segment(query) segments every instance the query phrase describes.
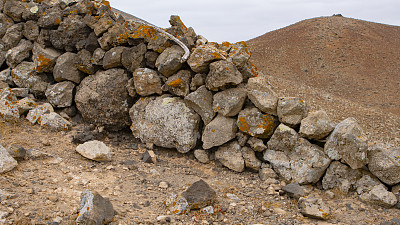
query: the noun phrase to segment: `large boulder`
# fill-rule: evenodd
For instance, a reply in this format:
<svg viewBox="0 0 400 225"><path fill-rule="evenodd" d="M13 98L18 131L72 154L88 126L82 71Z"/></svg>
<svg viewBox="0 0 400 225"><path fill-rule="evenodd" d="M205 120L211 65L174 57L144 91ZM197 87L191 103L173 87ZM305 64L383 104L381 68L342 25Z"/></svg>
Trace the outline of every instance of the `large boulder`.
<svg viewBox="0 0 400 225"><path fill-rule="evenodd" d="M241 148L241 147L236 141L232 141L234 142L227 143L218 148L218 149L215 153L215 158L221 162L222 164L228 168L237 172L241 172L244 170L245 166L245 161L242 155Z"/></svg>
<svg viewBox="0 0 400 225"><path fill-rule="evenodd" d="M209 70L209 64L215 61L219 60L226 59L226 53L211 45L200 45L193 49L193 51L189 58L187 62L190 67L194 72L199 73L207 73Z"/></svg>
<svg viewBox="0 0 400 225"><path fill-rule="evenodd" d="M76 151L84 157L95 161L102 162L111 161L112 157L112 152L110 148L102 142L96 140L92 140L79 145L76 147Z"/></svg>
<svg viewBox="0 0 400 225"><path fill-rule="evenodd" d="M301 120L307 116L308 112L308 108L305 102L301 98L297 97L281 97L278 102L277 111L278 116L280 121L281 122L291 127L295 127L300 124Z"/></svg>
<svg viewBox="0 0 400 225"><path fill-rule="evenodd" d="M280 124L269 141L268 142L268 150L265 151L264 156L264 160L268 161L281 176L288 180L293 180L301 184L309 184L318 182L325 172L332 160L324 153L322 148L309 142L305 139L299 137L295 130L283 124Z"/></svg>
<svg viewBox="0 0 400 225"><path fill-rule="evenodd" d="M181 68L183 64L181 61L181 59L184 53L184 51L181 47L177 45L173 45L173 46L166 49L159 55L156 61L156 66L159 72L165 76L168 77L175 73L176 72Z"/></svg>
<svg viewBox="0 0 400 225"><path fill-rule="evenodd" d="M379 143L377 144L373 144L368 150L368 159L369 157L368 165L369 171L373 174L383 182L388 185L394 185L400 183L400 148L397 148L388 144L383 144Z"/></svg>
<svg viewBox="0 0 400 225"><path fill-rule="evenodd" d="M187 106L182 99L175 97L158 97L154 99L148 98L143 98L137 101L135 105L129 111L132 122L131 130L136 138L140 138L141 141L145 143L152 143L159 146L169 148L176 148L180 153L185 153L194 148L200 135L199 130L200 116Z"/></svg>
<svg viewBox="0 0 400 225"><path fill-rule="evenodd" d="M112 69L105 71L98 71L95 75L91 75L83 79L79 86L77 88L75 98L76 105L82 116L86 121L99 126L104 126L108 129L113 130L119 130L129 125L129 110L130 98L126 89L126 84L128 81L128 74L122 69Z"/></svg>
<svg viewBox="0 0 400 225"><path fill-rule="evenodd" d="M246 87L247 87L248 96L252 103L259 109L263 112L266 113L273 115L277 115L277 111L278 97L274 90L272 88L268 81L262 76L258 76L249 79Z"/></svg>
<svg viewBox="0 0 400 225"><path fill-rule="evenodd" d="M136 90L138 94L142 96L146 96L151 95L156 93L161 95L162 91L161 84L161 80L156 71L146 68L137 68L133 73L134 85Z"/></svg>
<svg viewBox="0 0 400 225"><path fill-rule="evenodd" d="M203 85L196 90L185 97L185 101L187 105L193 109L194 111L200 115L205 125L209 124L211 122L215 115L215 113L212 108L212 104L213 96L211 91L207 90L207 88Z"/></svg>
<svg viewBox="0 0 400 225"><path fill-rule="evenodd" d="M237 126L236 125L236 120L232 118L225 117L221 115L218 115L218 116L208 124L206 126L203 132L202 138L203 144L203 148L205 149L209 149L216 146L219 146L227 142L236 137Z"/></svg>
<svg viewBox="0 0 400 225"><path fill-rule="evenodd" d="M210 71L207 77L206 78L206 87L210 90L214 91L218 91L218 89L222 89L229 85L236 85L240 84L243 80L243 78L241 74L234 65L230 62L226 60L219 60L221 61L214 62L210 64Z"/></svg>
<svg viewBox="0 0 400 225"><path fill-rule="evenodd" d="M341 160L347 164L353 169L363 168L362 167L367 164L367 159L368 141L367 137L357 122L354 118L348 118L337 125L334 130L328 138L324 148L325 153L333 160Z"/></svg>
<svg viewBox="0 0 400 225"><path fill-rule="evenodd" d="M356 184L359 179L360 179L362 175L360 171L359 170L355 170L346 165L341 163L337 161L333 161L327 170L325 175L323 179L322 180L322 185L324 189L330 189L337 188L341 191L345 193L349 192L351 190L356 188Z"/></svg>
<svg viewBox="0 0 400 225"><path fill-rule="evenodd" d="M276 117L272 116L268 114L264 114L256 108L245 108L239 113L237 123L239 130L254 137L261 138L267 138L271 137L275 129L279 124L279 122Z"/></svg>
<svg viewBox="0 0 400 225"><path fill-rule="evenodd" d="M301 120L300 130L299 132L300 136L313 140L320 140L324 138L330 134L333 130L334 126L330 119L325 111L321 110L320 111L310 112L307 117Z"/></svg>
<svg viewBox="0 0 400 225"><path fill-rule="evenodd" d="M232 88L217 93L214 95L213 102L213 110L224 116L236 116L241 110L245 102L247 95L246 90L242 88Z"/></svg>

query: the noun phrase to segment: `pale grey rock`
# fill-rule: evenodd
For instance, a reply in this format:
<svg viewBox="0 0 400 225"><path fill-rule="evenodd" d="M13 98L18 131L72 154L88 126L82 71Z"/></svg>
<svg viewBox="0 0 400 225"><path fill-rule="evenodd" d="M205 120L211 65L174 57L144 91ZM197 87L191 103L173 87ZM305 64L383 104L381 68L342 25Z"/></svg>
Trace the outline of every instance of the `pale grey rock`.
<svg viewBox="0 0 400 225"><path fill-rule="evenodd" d="M15 85L11 75L11 68L7 68L7 69L1 71L0 74L0 81L2 81L6 83L10 86L14 86Z"/></svg>
<svg viewBox="0 0 400 225"><path fill-rule="evenodd" d="M282 97L278 99L277 114L280 121L288 126L292 127L296 127L300 124L302 119L306 117L308 113L308 108L305 102L301 98L297 97Z"/></svg>
<svg viewBox="0 0 400 225"><path fill-rule="evenodd" d="M251 148L247 147L242 147L241 149L243 158L245 162L245 167L250 169L253 171L258 172L260 169L262 162L256 157L255 153Z"/></svg>
<svg viewBox="0 0 400 225"><path fill-rule="evenodd" d="M278 174L271 168L271 165L264 163L262 163L259 172L259 176L262 181L264 181L268 179L276 179L278 178Z"/></svg>
<svg viewBox="0 0 400 225"><path fill-rule="evenodd" d="M180 153L185 153L194 148L200 135L198 130L200 121L200 116L187 106L182 99L175 97L164 97L166 96L154 99L146 98L141 98L129 111L132 122L131 129L135 137L140 139L143 143L153 143L159 146L169 148L176 148Z"/></svg>
<svg viewBox="0 0 400 225"><path fill-rule="evenodd" d="M373 174L383 182L389 185L394 185L400 183L400 148L395 147L388 144L377 143L379 144L374 144L369 147L368 152L368 159L369 157L368 165L369 171Z"/></svg>
<svg viewBox="0 0 400 225"><path fill-rule="evenodd" d="M396 197L399 202L400 202L400 184L396 185L392 187L392 192Z"/></svg>
<svg viewBox="0 0 400 225"><path fill-rule="evenodd" d="M215 61L219 60L226 59L226 53L211 45L200 45L193 49L191 54L187 62L190 67L194 72L199 73L207 73L209 70L209 64Z"/></svg>
<svg viewBox="0 0 400 225"><path fill-rule="evenodd" d="M362 176L361 172L358 170L353 169L348 166L337 161L333 161L327 170L325 175L322 180L322 185L325 190L330 189L337 188L341 191L345 193L347 193L351 190L356 188L356 183Z"/></svg>
<svg viewBox="0 0 400 225"><path fill-rule="evenodd" d="M253 150L257 152L262 152L267 149L267 147L264 143L263 140L253 137L250 137L250 138L247 143L248 143Z"/></svg>
<svg viewBox="0 0 400 225"><path fill-rule="evenodd" d="M191 91L194 91L198 89L196 88L203 86L205 83L206 76L207 75L198 73L196 74L195 74L191 81L190 88Z"/></svg>
<svg viewBox="0 0 400 225"><path fill-rule="evenodd" d="M20 115L25 115L31 110L37 107L37 103L32 99L28 97L26 97L16 102L16 105L18 109Z"/></svg>
<svg viewBox="0 0 400 225"><path fill-rule="evenodd" d="M330 134L333 130L334 126L330 119L325 111L321 110L320 111L310 112L307 116L307 117L301 120L300 130L299 133L302 137L313 140L320 140L324 138Z"/></svg>
<svg viewBox="0 0 400 225"><path fill-rule="evenodd" d="M201 149L197 149L195 150L194 151L194 155L197 160L202 163L208 163L210 161L209 156L209 152L206 150Z"/></svg>
<svg viewBox="0 0 400 225"><path fill-rule="evenodd" d="M230 49L229 53L228 58L227 60L232 62L238 69L241 68L243 68L249 59L250 59L251 53L245 42L238 42L234 44L233 45Z"/></svg>
<svg viewBox="0 0 400 225"><path fill-rule="evenodd" d="M325 220L329 219L330 213L330 209L328 205L321 199L317 198L313 196L310 196L306 197L300 197L298 203L299 208L301 213L305 216L311 218L323 220Z"/></svg>
<svg viewBox="0 0 400 225"><path fill-rule="evenodd" d="M134 85L135 83L135 88L138 94L142 96L146 96L154 94L162 94L161 81L161 80L156 71L146 68L137 68L133 73Z"/></svg>
<svg viewBox="0 0 400 225"><path fill-rule="evenodd" d="M0 99L0 119L9 122L18 120L20 118L20 114L18 108L14 102L4 99Z"/></svg>
<svg viewBox="0 0 400 225"><path fill-rule="evenodd" d="M113 218L116 213L113 206L108 198L104 198L96 192L88 191L90 190L86 190L81 193L81 199L79 207L79 213L76 222L80 224L97 224L95 225L107 224L113 221Z"/></svg>
<svg viewBox="0 0 400 225"><path fill-rule="evenodd" d="M98 71L96 74L85 77L77 88L75 98L76 105L84 120L98 126L105 126L106 129L113 130L120 130L130 125L129 116L130 98L126 89L126 85L128 81L128 76L124 69L111 69L106 71Z"/></svg>
<svg viewBox="0 0 400 225"><path fill-rule="evenodd" d="M174 95L184 97L188 95L190 91L190 86L189 88L191 76L191 71L187 70L180 70L180 71L173 75L169 77L165 83L162 87L163 91L167 91Z"/></svg>
<svg viewBox="0 0 400 225"><path fill-rule="evenodd" d="M38 26L36 21L32 20L28 20L24 25L23 32L24 37L29 40L32 41L36 41L39 35L39 26Z"/></svg>
<svg viewBox="0 0 400 225"><path fill-rule="evenodd" d="M236 138L240 146L243 146L241 147L245 146L250 136L241 132L237 132L236 134Z"/></svg>
<svg viewBox="0 0 400 225"><path fill-rule="evenodd" d="M279 122L276 117L272 116L268 114L264 114L259 110L254 107L252 108L246 108L241 111L238 116L237 125L240 131L254 137L265 139L271 137L275 129L279 124Z"/></svg>
<svg viewBox="0 0 400 225"><path fill-rule="evenodd" d="M22 39L17 46L7 51L5 55L6 62L9 67L13 68L15 67L24 60L30 56L30 51L32 50L33 46L33 45L30 41L23 39Z"/></svg>
<svg viewBox="0 0 400 225"><path fill-rule="evenodd" d="M41 96L43 96L47 88L48 84L42 77L37 75L35 69L34 63L33 62L29 62L23 61L25 62L22 62L11 71L11 76L14 82L18 87L23 88L29 88L33 94Z"/></svg>
<svg viewBox="0 0 400 225"><path fill-rule="evenodd" d="M371 175L365 174L355 183L356 192L359 194L362 194L371 191L373 187L380 185L386 189L387 189L375 176Z"/></svg>
<svg viewBox="0 0 400 225"><path fill-rule="evenodd" d="M14 92L17 97L20 98L24 98L29 97L29 88L11 88L12 92Z"/></svg>
<svg viewBox="0 0 400 225"><path fill-rule="evenodd" d="M111 161L112 157L112 153L111 149L102 142L95 140L91 141L89 141L79 145L76 147L76 151L84 157L92 160L100 162Z"/></svg>
<svg viewBox="0 0 400 225"><path fill-rule="evenodd" d="M373 187L371 191L368 192L361 195L360 198L364 201L370 204L381 206L386 208L390 208L396 205L397 201L397 199L395 195L391 192L387 191L383 185L378 185L374 187Z"/></svg>
<svg viewBox="0 0 400 225"><path fill-rule="evenodd" d="M156 61L155 65L160 73L167 77L168 77L174 74L181 68L183 64L181 61L181 59L184 53L184 51L181 47L177 45L174 45L164 50L158 57Z"/></svg>
<svg viewBox="0 0 400 225"><path fill-rule="evenodd" d="M287 185L283 187L282 186L282 190L286 192L288 195L288 196L292 197L297 200L301 197L307 197L311 192L312 190L313 189L308 186L302 186L297 183L291 183Z"/></svg>
<svg viewBox="0 0 400 225"><path fill-rule="evenodd" d="M58 57L56 61L53 72L54 80L58 82L64 81L66 80L71 81L77 84L81 82L84 77L84 73L77 69L80 63L80 59L78 55L74 53L70 52L66 52Z"/></svg>
<svg viewBox="0 0 400 225"><path fill-rule="evenodd" d="M363 168L362 167L367 164L368 159L367 155L368 145L368 141L367 137L357 122L354 118L348 118L337 125L334 130L328 138L324 148L325 153L333 160L340 160L344 162L349 165L353 169Z"/></svg>
<svg viewBox="0 0 400 225"><path fill-rule="evenodd" d="M1 42L2 46L5 48L2 48L6 50L16 47L22 38L23 37L22 32L23 28L23 24L21 23L17 24L13 24L12 26L8 27L6 32L4 36L2 37Z"/></svg>
<svg viewBox="0 0 400 225"><path fill-rule="evenodd" d="M237 129L236 122L234 118L230 118L219 115L217 117L208 124L206 126L204 129L202 137L203 144L203 148L205 149L209 149L216 146L220 146L225 143L235 138Z"/></svg>
<svg viewBox="0 0 400 225"><path fill-rule="evenodd" d="M17 162L8 152L1 144L0 147L0 174L13 170L18 164Z"/></svg>
<svg viewBox="0 0 400 225"><path fill-rule="evenodd" d="M242 88L232 88L217 93L214 95L213 102L213 110L224 116L235 116L241 111L247 97L246 89Z"/></svg>
<svg viewBox="0 0 400 225"><path fill-rule="evenodd" d="M268 143L268 150L265 151L264 160L270 162L274 169L283 177L288 180L293 180L301 184L317 183L323 175L326 169L329 165L331 161L319 146L311 144L310 142L303 138L299 138L296 132L291 128L281 123L278 127Z"/></svg>
<svg viewBox="0 0 400 225"><path fill-rule="evenodd" d="M219 60L221 61L214 62L210 64L210 71L206 78L206 86L209 90L213 91L217 91L224 88L229 85L236 85L240 84L243 80L243 78L241 74L237 69L232 63L225 60Z"/></svg>
<svg viewBox="0 0 400 225"><path fill-rule="evenodd" d="M26 119L34 125L35 124L40 122L41 118L44 114L47 114L54 111L53 107L49 103L45 103L43 104L38 106L33 109L29 110Z"/></svg>
<svg viewBox="0 0 400 225"><path fill-rule="evenodd" d="M52 130L61 131L66 131L70 129L72 125L71 124L71 123L62 117L58 114L54 112L49 112L51 113L44 114L42 115L40 120L37 122L43 127L48 128Z"/></svg>
<svg viewBox="0 0 400 225"><path fill-rule="evenodd" d="M65 81L58 83L49 86L45 93L46 97L48 100L53 106L58 108L69 107L72 105L74 96L75 88L75 84L69 81Z"/></svg>
<svg viewBox="0 0 400 225"><path fill-rule="evenodd" d="M207 125L211 122L215 115L215 113L213 109L212 108L212 104L213 96L211 91L209 91L204 85L200 87L195 91L189 94L185 97L185 103L197 113L200 115L205 125Z"/></svg>
<svg viewBox="0 0 400 225"><path fill-rule="evenodd" d="M11 88L3 88L5 89L0 89L0 99L4 99L9 101L14 102L18 100L17 97L17 95L13 92Z"/></svg>
<svg viewBox="0 0 400 225"><path fill-rule="evenodd" d="M175 194L176 193L170 193L166 200L164 202L167 209L177 215L181 215L189 212L190 210L190 208L188 202L183 196Z"/></svg>
<svg viewBox="0 0 400 225"><path fill-rule="evenodd" d="M220 161L222 164L228 168L237 172L241 172L244 170L245 166L245 162L243 157L242 154L240 145L235 141L232 142L228 143L227 143L222 146L221 145L215 153L215 155L216 159Z"/></svg>
<svg viewBox="0 0 400 225"><path fill-rule="evenodd" d="M257 76L249 79L246 88L247 86L247 93L249 98L254 105L263 112L266 113L273 115L277 115L278 96L277 95L265 77L261 76Z"/></svg>
<svg viewBox="0 0 400 225"><path fill-rule="evenodd" d="M35 69L38 73L49 72L53 72L54 67L58 58L61 54L61 52L60 51L53 48L46 48L35 42L32 50L33 56L32 54L32 59L34 63Z"/></svg>

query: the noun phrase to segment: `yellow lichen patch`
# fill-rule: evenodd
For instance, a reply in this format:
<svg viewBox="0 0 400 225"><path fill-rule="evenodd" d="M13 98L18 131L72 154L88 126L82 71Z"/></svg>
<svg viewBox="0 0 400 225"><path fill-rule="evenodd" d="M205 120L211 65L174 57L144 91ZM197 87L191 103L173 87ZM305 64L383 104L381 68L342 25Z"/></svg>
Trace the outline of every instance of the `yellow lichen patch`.
<svg viewBox="0 0 400 225"><path fill-rule="evenodd" d="M240 44L244 46L244 47L248 47L246 42L244 41L239 41L241 42L237 42L237 44Z"/></svg>
<svg viewBox="0 0 400 225"><path fill-rule="evenodd" d="M101 3L111 9L111 7L109 1L102 0L102 2Z"/></svg>
<svg viewBox="0 0 400 225"><path fill-rule="evenodd" d="M168 83L169 86L174 87L178 87L183 84L183 80L179 78L177 79L172 81Z"/></svg>
<svg viewBox="0 0 400 225"><path fill-rule="evenodd" d="M239 117L238 120L238 126L240 130L246 133L248 133L250 129L250 128L248 124L245 117Z"/></svg>
<svg viewBox="0 0 400 225"><path fill-rule="evenodd" d="M217 52L213 52L212 55L214 59L221 59L221 55Z"/></svg>
<svg viewBox="0 0 400 225"><path fill-rule="evenodd" d="M127 33L120 34L118 35L117 40L119 43L126 43L128 39L131 35L130 34L126 32Z"/></svg>
<svg viewBox="0 0 400 225"><path fill-rule="evenodd" d="M225 42L227 41L223 42L222 41L222 45L227 48L231 47L232 44L229 42Z"/></svg>
<svg viewBox="0 0 400 225"><path fill-rule="evenodd" d="M133 38L148 38L155 41L157 32L153 27L145 25L140 25L139 28L136 29L132 35Z"/></svg>
<svg viewBox="0 0 400 225"><path fill-rule="evenodd" d="M60 24L61 21L58 17L55 21L55 23L56 25Z"/></svg>
<svg viewBox="0 0 400 225"><path fill-rule="evenodd" d="M36 67L36 71L39 72L44 72L44 68L50 65L51 61L50 59L43 56L44 55L39 53L38 56L37 61L38 65Z"/></svg>

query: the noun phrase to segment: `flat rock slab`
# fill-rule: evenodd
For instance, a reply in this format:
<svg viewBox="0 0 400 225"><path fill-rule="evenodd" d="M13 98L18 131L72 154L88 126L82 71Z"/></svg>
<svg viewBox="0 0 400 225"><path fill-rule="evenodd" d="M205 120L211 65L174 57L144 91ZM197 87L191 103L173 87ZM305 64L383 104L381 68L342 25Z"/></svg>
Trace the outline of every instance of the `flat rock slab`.
<svg viewBox="0 0 400 225"><path fill-rule="evenodd" d="M328 219L330 214L330 210L329 208L323 200L315 197L301 197L298 202L298 204L300 211L303 215L307 217L317 219L326 220Z"/></svg>
<svg viewBox="0 0 400 225"><path fill-rule="evenodd" d="M76 151L86 158L96 161L102 162L105 161L111 161L111 159L112 153L110 148L108 147L102 142L95 140L94 141L90 141L83 144L78 145L76 149Z"/></svg>

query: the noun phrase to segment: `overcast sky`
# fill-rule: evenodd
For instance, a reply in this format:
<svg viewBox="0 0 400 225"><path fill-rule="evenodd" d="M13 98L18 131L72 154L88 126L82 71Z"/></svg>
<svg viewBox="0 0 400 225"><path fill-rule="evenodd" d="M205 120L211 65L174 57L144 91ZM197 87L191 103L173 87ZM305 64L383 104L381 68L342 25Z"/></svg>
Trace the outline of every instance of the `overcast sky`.
<svg viewBox="0 0 400 225"><path fill-rule="evenodd" d="M341 14L346 17L393 25L400 25L400 0L296 0L183 0L110 0L111 6L126 12L161 27L165 28L170 26L168 22L170 15L179 15L185 24L194 28L197 34L201 34L210 41L220 42L225 41L235 42L244 40L245 41L261 35L267 32L287 26L305 19L323 16L330 16L334 14Z"/></svg>

